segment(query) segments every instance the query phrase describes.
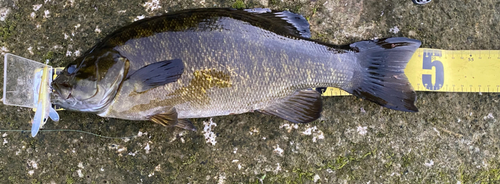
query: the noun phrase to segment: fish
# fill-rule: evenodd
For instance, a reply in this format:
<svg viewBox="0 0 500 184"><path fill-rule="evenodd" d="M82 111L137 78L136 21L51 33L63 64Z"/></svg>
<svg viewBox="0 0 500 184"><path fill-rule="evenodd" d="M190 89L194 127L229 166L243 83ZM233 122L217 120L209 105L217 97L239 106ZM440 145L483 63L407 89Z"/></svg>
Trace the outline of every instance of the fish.
<svg viewBox="0 0 500 184"><path fill-rule="evenodd" d="M310 25L304 16L287 11L277 11L264 8L248 9L214 8L179 10L178 11L140 20L118 29L107 36L77 59L68 64L52 83L53 92L51 98L53 103L68 110L94 113L102 117L142 121L150 121L166 126L173 126L191 130L197 130L189 119L257 112L275 116L294 123L306 123L316 120L321 116L322 106L321 94L314 89L324 87L338 87L358 97L390 109L409 112L417 112L416 95L404 72L406 65L421 42L414 39L399 37L360 41L345 45L337 45L311 39Z"/></svg>

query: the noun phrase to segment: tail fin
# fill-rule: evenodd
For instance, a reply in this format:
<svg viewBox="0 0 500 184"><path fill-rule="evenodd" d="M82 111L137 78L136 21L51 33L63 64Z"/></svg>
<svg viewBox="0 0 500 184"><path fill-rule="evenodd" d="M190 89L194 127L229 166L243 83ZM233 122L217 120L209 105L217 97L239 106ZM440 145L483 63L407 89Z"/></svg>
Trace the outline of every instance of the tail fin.
<svg viewBox="0 0 500 184"><path fill-rule="evenodd" d="M373 102L385 107L396 110L411 112L419 112L415 105L416 95L404 72L405 67L415 51L420 45L421 41L400 37L381 39L378 40L357 42L350 45L351 49L357 52L357 59L361 67L359 71L354 74L354 79L351 88L346 90L356 96Z"/></svg>

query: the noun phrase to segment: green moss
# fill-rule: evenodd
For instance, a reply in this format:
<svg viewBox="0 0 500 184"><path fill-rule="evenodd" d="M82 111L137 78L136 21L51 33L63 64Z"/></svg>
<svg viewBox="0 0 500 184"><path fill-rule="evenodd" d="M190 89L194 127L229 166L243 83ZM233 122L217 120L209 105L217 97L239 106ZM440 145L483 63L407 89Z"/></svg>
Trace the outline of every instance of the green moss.
<svg viewBox="0 0 500 184"><path fill-rule="evenodd" d="M499 183L500 181L500 169L498 161L494 161L487 164L489 165L493 167L494 168L482 169L481 171L475 172L474 171L473 167L462 165L459 168L459 181L462 183Z"/></svg>
<svg viewBox="0 0 500 184"><path fill-rule="evenodd" d="M186 160L188 161L183 162L182 165L189 165L196 161L196 158L198 154L196 154L191 156Z"/></svg>
<svg viewBox="0 0 500 184"><path fill-rule="evenodd" d="M498 183L500 180L500 168L494 168L496 169L491 169L480 172L477 181L476 179L476 184L477 182L484 183Z"/></svg>
<svg viewBox="0 0 500 184"><path fill-rule="evenodd" d="M327 42L328 40L327 36L326 34L316 33L318 34L313 34L311 38L315 40L317 40Z"/></svg>
<svg viewBox="0 0 500 184"><path fill-rule="evenodd" d="M234 2L232 6L232 7L238 9L242 9L246 8L246 7L245 3L241 0L236 0L235 4Z"/></svg>
<svg viewBox="0 0 500 184"><path fill-rule="evenodd" d="M8 28L4 27L6 28L2 28L2 31L0 33L4 41L5 40L10 36L9 30L8 32Z"/></svg>
<svg viewBox="0 0 500 184"><path fill-rule="evenodd" d="M68 176L66 178L66 183L69 184L73 184L74 183L74 179L72 177Z"/></svg>
<svg viewBox="0 0 500 184"><path fill-rule="evenodd" d="M343 156L339 156L332 161L328 161L326 164L326 168L328 168L334 170L339 170L343 168L350 163L357 161L359 161L358 162L363 160L367 157L376 153L376 149L373 150L368 152L364 154L359 156L354 155L346 156L348 157Z"/></svg>
<svg viewBox="0 0 500 184"><path fill-rule="evenodd" d="M303 179L303 178L311 180L313 180L313 178L315 174L315 173L309 171L305 171L299 168L296 168L292 170L294 171L292 172L297 173L297 174L299 178L300 183L302 183Z"/></svg>
<svg viewBox="0 0 500 184"><path fill-rule="evenodd" d="M293 12L295 13L298 13L303 6L302 4L298 4L296 5L289 10Z"/></svg>
<svg viewBox="0 0 500 184"><path fill-rule="evenodd" d="M271 5L278 5L280 1L278 0L270 0L269 3Z"/></svg>
<svg viewBox="0 0 500 184"><path fill-rule="evenodd" d="M440 171L438 173L439 180L437 181L441 181L443 183L450 183L451 181L450 182L450 177L447 173Z"/></svg>
<svg viewBox="0 0 500 184"><path fill-rule="evenodd" d="M410 153L411 154L404 155L402 158L402 167L407 167L411 165L414 161L415 157L414 155Z"/></svg>
<svg viewBox="0 0 500 184"><path fill-rule="evenodd" d="M309 23L311 17L312 17L316 14L317 10L317 7L314 7L312 11L312 12L311 16L307 16L306 19Z"/></svg>
<svg viewBox="0 0 500 184"><path fill-rule="evenodd" d="M5 40L9 38L15 33L15 29L18 23L10 21L6 21L5 24L1 24L0 34L0 38L3 40Z"/></svg>
<svg viewBox="0 0 500 184"><path fill-rule="evenodd" d="M46 53L43 57L43 62L48 59L48 60L52 60L54 57L54 52L50 51Z"/></svg>
<svg viewBox="0 0 500 184"><path fill-rule="evenodd" d="M462 165L459 168L459 181L462 183L467 183L468 180L469 182L469 177L464 173L465 167L466 166Z"/></svg>
<svg viewBox="0 0 500 184"><path fill-rule="evenodd" d="M336 158L334 162L334 167L332 169L336 170L341 169L347 164L349 163L351 159L346 157L340 156Z"/></svg>
<svg viewBox="0 0 500 184"><path fill-rule="evenodd" d="M176 180L177 180L178 175L187 167L192 164L195 163L198 156L198 153L196 153L188 158L184 161L181 162L181 165L172 167L176 168L175 172L171 175L170 175L169 179ZM216 167L212 166L212 170L213 169Z"/></svg>
<svg viewBox="0 0 500 184"><path fill-rule="evenodd" d="M388 160L384 165L385 168L389 168L393 165L393 161L392 157L393 158L395 154L393 153L388 154L385 158L387 160Z"/></svg>

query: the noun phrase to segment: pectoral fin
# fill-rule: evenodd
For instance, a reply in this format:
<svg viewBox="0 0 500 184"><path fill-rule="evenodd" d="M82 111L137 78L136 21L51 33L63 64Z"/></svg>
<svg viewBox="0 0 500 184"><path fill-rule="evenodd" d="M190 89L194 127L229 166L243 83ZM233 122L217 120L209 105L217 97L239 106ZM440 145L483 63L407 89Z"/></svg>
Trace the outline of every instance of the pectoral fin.
<svg viewBox="0 0 500 184"><path fill-rule="evenodd" d="M197 130L195 126L188 120L184 119L178 119L177 117L177 113L174 107L170 111L166 112L167 113L153 115L150 119L152 121L161 125L169 127L173 126L181 128L188 130L195 131Z"/></svg>
<svg viewBox="0 0 500 184"><path fill-rule="evenodd" d="M301 90L296 92L292 95L288 97L283 101L272 105L264 109L259 111L266 114L274 115L294 123L307 123L313 121L317 119L321 116L322 106L321 94L314 90Z"/></svg>
<svg viewBox="0 0 500 184"><path fill-rule="evenodd" d="M184 65L181 59L175 59L173 60L167 60L154 63L145 66L136 71L127 78L127 80L134 80L130 81L135 85L135 91L139 93L144 92L150 89L167 84L173 82L177 81L181 76L184 70Z"/></svg>
<svg viewBox="0 0 500 184"><path fill-rule="evenodd" d="M186 119L178 119L177 123L173 126L175 126L179 128L185 129L186 130L197 131L197 129L192 123L192 122Z"/></svg>

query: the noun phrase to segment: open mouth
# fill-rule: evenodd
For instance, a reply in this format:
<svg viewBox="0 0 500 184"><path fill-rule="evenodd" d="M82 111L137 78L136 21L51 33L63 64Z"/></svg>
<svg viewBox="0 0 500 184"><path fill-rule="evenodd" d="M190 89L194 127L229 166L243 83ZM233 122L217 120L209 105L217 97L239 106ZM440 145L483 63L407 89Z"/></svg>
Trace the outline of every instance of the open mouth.
<svg viewBox="0 0 500 184"><path fill-rule="evenodd" d="M52 92L56 94L56 95L65 99L68 99L72 97L71 94L70 92L66 97L63 96L66 96L62 94L62 91L58 83L52 83Z"/></svg>
<svg viewBox="0 0 500 184"><path fill-rule="evenodd" d="M59 96L61 96L60 91L60 89L58 85L56 84L58 83L52 83L51 88L52 92L55 93Z"/></svg>

